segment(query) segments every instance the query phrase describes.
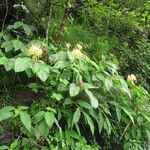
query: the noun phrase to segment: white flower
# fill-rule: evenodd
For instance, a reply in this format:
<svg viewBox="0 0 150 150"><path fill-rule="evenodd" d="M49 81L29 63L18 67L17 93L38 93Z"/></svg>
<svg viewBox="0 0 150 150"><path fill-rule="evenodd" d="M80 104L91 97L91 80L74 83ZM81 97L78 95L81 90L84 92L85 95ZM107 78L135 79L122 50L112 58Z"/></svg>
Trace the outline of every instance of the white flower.
<svg viewBox="0 0 150 150"><path fill-rule="evenodd" d="M40 46L32 44L31 46L27 51L28 54L32 56L38 57L42 56L43 52L43 50Z"/></svg>
<svg viewBox="0 0 150 150"><path fill-rule="evenodd" d="M82 50L83 48L83 46L82 45L78 43L76 46L76 47L78 50Z"/></svg>
<svg viewBox="0 0 150 150"><path fill-rule="evenodd" d="M129 75L128 74L127 80L132 81L134 83L138 82L137 81L137 77L133 74Z"/></svg>
<svg viewBox="0 0 150 150"><path fill-rule="evenodd" d="M83 53L78 49L74 49L72 52L72 54L79 56L83 56Z"/></svg>
<svg viewBox="0 0 150 150"><path fill-rule="evenodd" d="M84 55L81 50L82 50L83 46L80 44L76 44L75 48L73 49L71 53L75 55L76 56L84 56Z"/></svg>
<svg viewBox="0 0 150 150"><path fill-rule="evenodd" d="M69 49L71 45L69 44L71 43L66 43L66 47Z"/></svg>

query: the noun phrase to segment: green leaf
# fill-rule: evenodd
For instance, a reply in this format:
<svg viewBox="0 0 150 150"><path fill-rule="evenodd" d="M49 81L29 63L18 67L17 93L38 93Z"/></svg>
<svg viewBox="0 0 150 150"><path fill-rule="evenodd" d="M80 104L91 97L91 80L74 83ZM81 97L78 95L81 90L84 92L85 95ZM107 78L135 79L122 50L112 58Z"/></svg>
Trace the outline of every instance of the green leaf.
<svg viewBox="0 0 150 150"><path fill-rule="evenodd" d="M36 123L40 122L44 117L45 111L39 111L35 116Z"/></svg>
<svg viewBox="0 0 150 150"><path fill-rule="evenodd" d="M48 79L49 75L49 70L50 72L49 68L50 67L46 64L39 62L35 64L32 69L35 74L44 82Z"/></svg>
<svg viewBox="0 0 150 150"><path fill-rule="evenodd" d="M57 62L54 66L54 68L61 69L68 67L70 65L65 61L61 60Z"/></svg>
<svg viewBox="0 0 150 150"><path fill-rule="evenodd" d="M90 110L91 109L92 109L91 105L88 103L84 101L81 101L81 100L77 103L82 107Z"/></svg>
<svg viewBox="0 0 150 150"><path fill-rule="evenodd" d="M5 106L7 107L2 107L4 108L0 109L0 121L6 120L7 119L13 116L14 114L12 111L16 109L12 106Z"/></svg>
<svg viewBox="0 0 150 150"><path fill-rule="evenodd" d="M29 114L25 111L21 111L20 115L20 119L23 124L27 129L27 130L31 132L31 118Z"/></svg>
<svg viewBox="0 0 150 150"><path fill-rule="evenodd" d="M1 48L5 48L5 51L8 52L12 50L13 50L14 46L13 45L13 41L6 41L2 43Z"/></svg>
<svg viewBox="0 0 150 150"><path fill-rule="evenodd" d="M15 22L14 25L9 25L7 28L8 30L17 29L21 27L22 25L23 27L23 23L19 21L17 22Z"/></svg>
<svg viewBox="0 0 150 150"><path fill-rule="evenodd" d="M31 66L32 62L33 61L29 58L24 58L26 57L22 58L18 58L15 60L14 67L15 72L20 72L24 71Z"/></svg>
<svg viewBox="0 0 150 150"><path fill-rule="evenodd" d="M29 79L30 78L34 76L34 74L31 68L27 68L25 71Z"/></svg>
<svg viewBox="0 0 150 150"><path fill-rule="evenodd" d="M66 98L64 102L64 105L68 105L73 104L73 100L69 98Z"/></svg>
<svg viewBox="0 0 150 150"><path fill-rule="evenodd" d="M14 47L16 51L19 50L21 50L23 53L26 49L26 47L24 43L17 39L18 40L14 40L13 43Z"/></svg>
<svg viewBox="0 0 150 150"><path fill-rule="evenodd" d="M55 122L55 118L53 113L51 112L46 112L45 115L45 120L47 124L50 128L52 127L54 122Z"/></svg>
<svg viewBox="0 0 150 150"><path fill-rule="evenodd" d="M4 112L6 113L3 112L1 113L0 114L0 121L6 120L7 119L13 116L14 115L13 112Z"/></svg>
<svg viewBox="0 0 150 150"><path fill-rule="evenodd" d="M93 108L97 108L98 106L98 101L94 96L91 91L90 91L87 89L85 89L85 93L89 96L91 104Z"/></svg>
<svg viewBox="0 0 150 150"><path fill-rule="evenodd" d="M15 140L12 144L11 142L10 149L16 149L16 148L18 144L18 140Z"/></svg>
<svg viewBox="0 0 150 150"><path fill-rule="evenodd" d="M0 50L0 54L1 58L3 56L5 56L5 55L1 49Z"/></svg>
<svg viewBox="0 0 150 150"><path fill-rule="evenodd" d="M49 132L49 127L45 121L41 121L43 122L40 122L39 126L39 130L40 134L44 137L47 137Z"/></svg>
<svg viewBox="0 0 150 150"><path fill-rule="evenodd" d="M7 146L0 146L0 150L8 150L10 148Z"/></svg>
<svg viewBox="0 0 150 150"><path fill-rule="evenodd" d="M99 117L98 122L99 132L100 134L102 130L104 125L104 120L103 116L101 112L99 112Z"/></svg>
<svg viewBox="0 0 150 150"><path fill-rule="evenodd" d="M143 116L150 124L150 117L144 114Z"/></svg>
<svg viewBox="0 0 150 150"><path fill-rule="evenodd" d="M88 83L83 83L83 85L82 86L87 89L93 89L98 88Z"/></svg>
<svg viewBox="0 0 150 150"><path fill-rule="evenodd" d="M81 111L79 107L78 107L74 113L73 116L73 124L72 122L73 125L77 123L79 120L81 115Z"/></svg>
<svg viewBox="0 0 150 150"><path fill-rule="evenodd" d="M130 111L124 107L121 107L123 111L127 114L133 123L134 123L134 120L132 116Z"/></svg>
<svg viewBox="0 0 150 150"><path fill-rule="evenodd" d="M55 62L62 60L66 60L67 57L66 52L62 51L59 52L55 54L53 54L49 56L49 60Z"/></svg>
<svg viewBox="0 0 150 150"><path fill-rule="evenodd" d="M54 113L57 113L56 109L49 107L48 107L45 109Z"/></svg>
<svg viewBox="0 0 150 150"><path fill-rule="evenodd" d="M93 136L94 134L94 124L91 118L84 112L83 114L84 114L85 119L90 127L92 134Z"/></svg>
<svg viewBox="0 0 150 150"><path fill-rule="evenodd" d="M116 108L116 113L119 123L121 119L121 112L119 108Z"/></svg>
<svg viewBox="0 0 150 150"><path fill-rule="evenodd" d="M110 78L105 78L104 83L107 90L109 91L113 85L112 79Z"/></svg>
<svg viewBox="0 0 150 150"><path fill-rule="evenodd" d="M27 36L32 35L33 31L32 32L33 29L28 25L23 25L23 27L24 31Z"/></svg>
<svg viewBox="0 0 150 150"><path fill-rule="evenodd" d="M109 120L108 117L106 117L107 129L108 134L110 135L111 133L111 128L112 128Z"/></svg>
<svg viewBox="0 0 150 150"><path fill-rule="evenodd" d="M124 82L126 81L121 78L119 78L121 83L122 87L121 87L124 92L127 93L130 98L131 98L131 93L126 82Z"/></svg>
<svg viewBox="0 0 150 150"><path fill-rule="evenodd" d="M60 94L54 93L52 94L52 98L57 99L55 100L59 101L64 97Z"/></svg>
<svg viewBox="0 0 150 150"><path fill-rule="evenodd" d="M11 106L7 106L3 107L1 110L0 108L0 113L7 112L14 110L15 110L15 107Z"/></svg>
<svg viewBox="0 0 150 150"><path fill-rule="evenodd" d="M7 63L8 59L5 57L0 57L0 65L3 65Z"/></svg>
<svg viewBox="0 0 150 150"><path fill-rule="evenodd" d="M69 88L69 92L71 97L78 95L80 91L80 87L75 84L76 83L71 83Z"/></svg>
<svg viewBox="0 0 150 150"><path fill-rule="evenodd" d="M34 92L37 93L39 88L39 85L36 83L31 83L27 86Z"/></svg>
<svg viewBox="0 0 150 150"><path fill-rule="evenodd" d="M66 130L65 133L66 137L70 137L69 138L71 137L75 139L79 140L80 137L79 137L78 133L73 130Z"/></svg>
<svg viewBox="0 0 150 150"><path fill-rule="evenodd" d="M8 60L6 63L7 64L4 64L6 71L9 71L14 68L14 63L15 59L13 58L9 59Z"/></svg>
<svg viewBox="0 0 150 150"><path fill-rule="evenodd" d="M19 110L26 110L30 108L27 106L19 106L19 108L18 106Z"/></svg>

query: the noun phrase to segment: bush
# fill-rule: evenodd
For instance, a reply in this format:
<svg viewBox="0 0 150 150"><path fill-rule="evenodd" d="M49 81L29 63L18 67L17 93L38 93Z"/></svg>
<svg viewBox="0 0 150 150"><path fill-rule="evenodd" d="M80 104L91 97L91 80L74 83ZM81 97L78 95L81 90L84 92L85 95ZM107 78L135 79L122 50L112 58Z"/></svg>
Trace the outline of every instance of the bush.
<svg viewBox="0 0 150 150"><path fill-rule="evenodd" d="M2 53L0 59L0 64L2 69L8 72L13 72L19 76L22 72L24 78L18 79L18 82L22 83L22 79L26 81L29 85L25 87L37 93L42 93L42 95L38 101L35 99L30 107L26 106L6 106L0 109L0 121L9 120L10 124L13 128L12 132L16 137L12 143L8 146L2 146L1 149L45 149L62 149L66 150L87 149L91 150L119 148L128 149L144 149L148 148L149 128L150 117L149 116L150 111L148 107L149 103L149 94L142 87L135 85L133 81L126 81L117 73L118 67L113 62L104 60L96 62L89 58L82 50L83 46L77 43L72 47L66 47L49 44L41 40L32 40L34 28L22 23L15 23L14 25L10 25L5 31L1 33L1 47ZM14 37L12 32L19 30L27 36L19 35L17 39Z"/></svg>

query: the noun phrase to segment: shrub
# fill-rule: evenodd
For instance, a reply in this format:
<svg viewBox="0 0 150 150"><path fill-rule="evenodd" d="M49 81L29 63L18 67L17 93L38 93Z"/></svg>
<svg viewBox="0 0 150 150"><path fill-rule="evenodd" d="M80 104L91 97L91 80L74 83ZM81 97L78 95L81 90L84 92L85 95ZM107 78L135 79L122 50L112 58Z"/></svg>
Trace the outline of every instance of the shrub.
<svg viewBox="0 0 150 150"><path fill-rule="evenodd" d="M14 30L14 26L9 26L6 31L1 33L2 40L1 43L2 54L0 58L0 66L8 72L13 72L16 74L26 73L25 79L31 79L28 86L33 92L44 93L40 101L34 101L30 107L24 106L6 106L0 109L0 122L9 119L9 123L14 127L14 133L16 133L16 140L8 146L2 146L1 149L13 149L18 150L22 148L27 149L62 149L66 150L87 149L95 150L100 149L110 149L114 147L115 150L119 146L124 149L144 149L148 148L149 128L150 117L149 116L150 111L148 107L149 103L149 93L141 87L136 85L131 81L126 81L117 73L118 67L113 62L104 60L96 62L89 58L82 50L83 46L81 44L77 44L72 48L70 49L66 47L57 47L54 45L45 43L44 41L38 40L31 41L29 37L22 39L20 35L17 39L7 34L10 33L9 29ZM22 23L20 27L28 27L29 32L33 28ZM30 53L30 56L28 49L31 52L31 47L34 52L40 49L40 53Z"/></svg>

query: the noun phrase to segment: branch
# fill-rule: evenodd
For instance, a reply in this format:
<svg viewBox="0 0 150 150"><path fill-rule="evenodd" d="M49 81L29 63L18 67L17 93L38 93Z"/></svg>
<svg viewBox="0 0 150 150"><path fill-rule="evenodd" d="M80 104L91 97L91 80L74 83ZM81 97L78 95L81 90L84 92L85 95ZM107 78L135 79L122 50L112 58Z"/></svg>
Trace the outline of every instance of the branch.
<svg viewBox="0 0 150 150"><path fill-rule="evenodd" d="M118 143L120 143L122 139L125 134L131 123L131 121L130 121L124 130L120 138Z"/></svg>
<svg viewBox="0 0 150 150"><path fill-rule="evenodd" d="M5 24L8 13L8 0L5 0L6 9L5 18L4 16L2 27L2 31L3 31Z"/></svg>
<svg viewBox="0 0 150 150"><path fill-rule="evenodd" d="M49 17L47 25L46 34L46 40L48 43L49 35L49 30L51 21L52 11L52 5L51 3L49 13Z"/></svg>

